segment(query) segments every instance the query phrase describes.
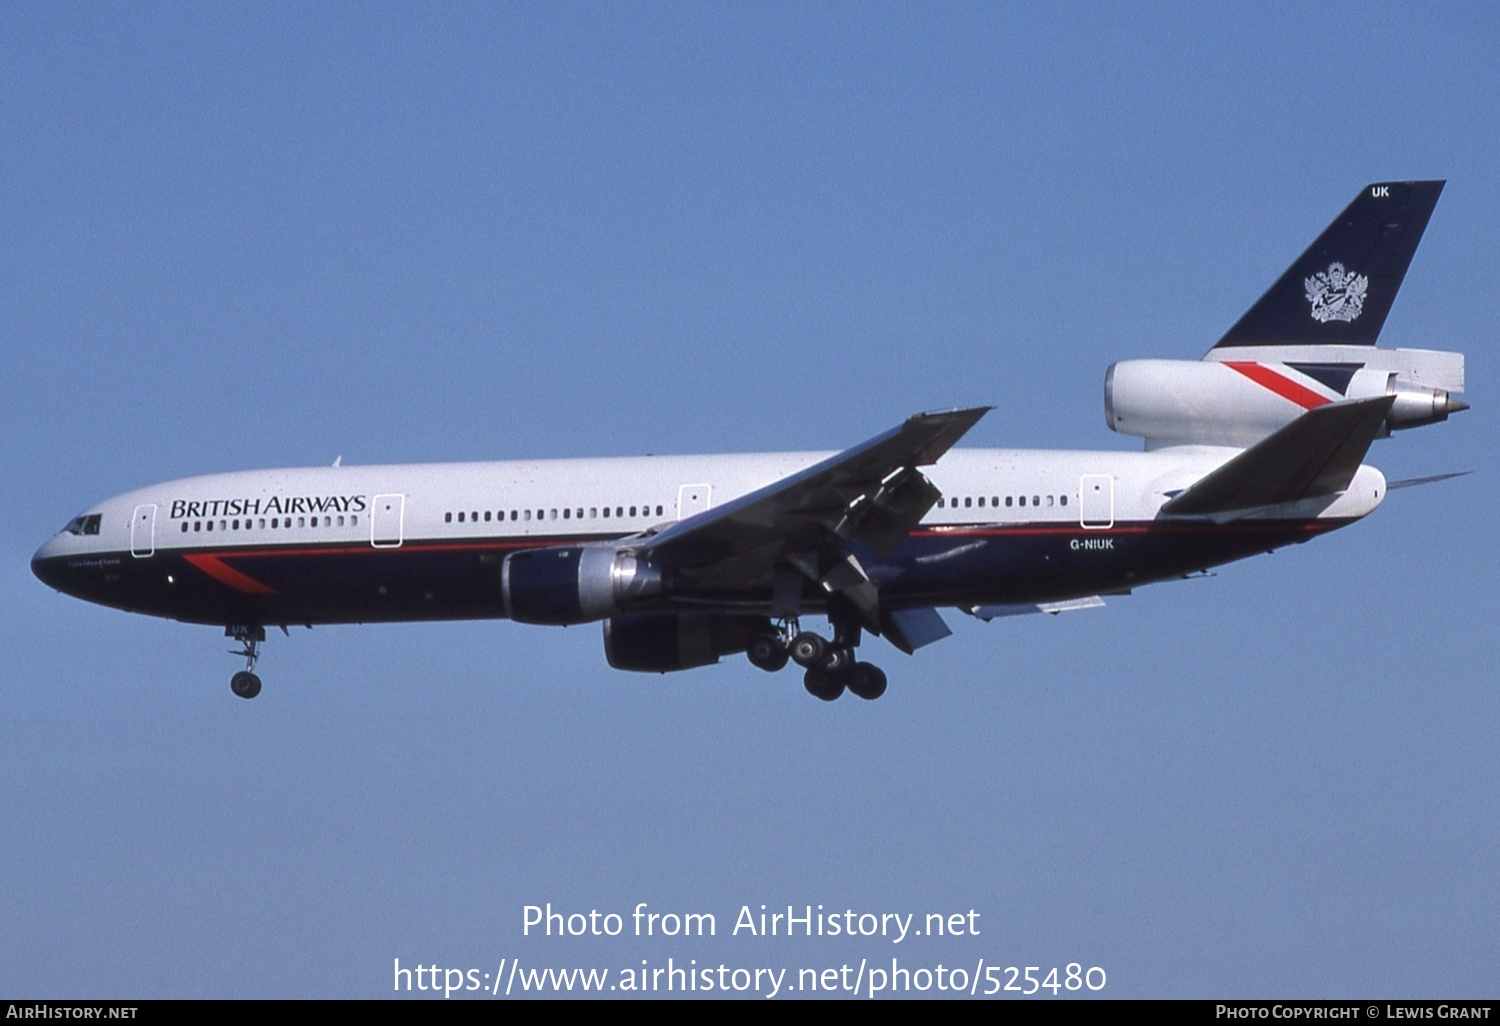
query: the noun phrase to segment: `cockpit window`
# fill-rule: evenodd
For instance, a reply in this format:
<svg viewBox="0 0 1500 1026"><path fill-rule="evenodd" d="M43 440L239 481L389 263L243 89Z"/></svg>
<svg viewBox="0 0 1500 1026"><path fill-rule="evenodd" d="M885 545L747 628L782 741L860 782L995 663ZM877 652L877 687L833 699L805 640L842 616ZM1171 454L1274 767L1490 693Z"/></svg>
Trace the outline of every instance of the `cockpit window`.
<svg viewBox="0 0 1500 1026"><path fill-rule="evenodd" d="M101 513L77 516L64 528L65 532L76 535L99 535L102 517Z"/></svg>

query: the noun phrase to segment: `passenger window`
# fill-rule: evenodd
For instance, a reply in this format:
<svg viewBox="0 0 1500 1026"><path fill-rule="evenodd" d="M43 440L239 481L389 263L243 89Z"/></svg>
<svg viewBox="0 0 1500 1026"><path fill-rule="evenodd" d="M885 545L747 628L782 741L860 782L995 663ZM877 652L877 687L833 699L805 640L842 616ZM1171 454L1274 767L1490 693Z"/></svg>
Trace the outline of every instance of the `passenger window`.
<svg viewBox="0 0 1500 1026"><path fill-rule="evenodd" d="M188 522L183 521L181 529L183 533L187 532L189 528Z"/></svg>
<svg viewBox="0 0 1500 1026"><path fill-rule="evenodd" d="M1019 505L1024 508L1027 504L1026 497L1024 495L1019 497Z"/></svg>
<svg viewBox="0 0 1500 1026"><path fill-rule="evenodd" d="M566 508L562 511L563 513L563 519L571 519L571 510Z"/></svg>

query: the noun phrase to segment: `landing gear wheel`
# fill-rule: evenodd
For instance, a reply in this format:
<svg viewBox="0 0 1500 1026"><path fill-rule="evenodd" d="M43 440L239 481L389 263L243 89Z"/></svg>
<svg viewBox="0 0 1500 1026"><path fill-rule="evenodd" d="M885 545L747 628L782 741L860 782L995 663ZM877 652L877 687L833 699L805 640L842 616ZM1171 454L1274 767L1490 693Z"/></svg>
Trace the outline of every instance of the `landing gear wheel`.
<svg viewBox="0 0 1500 1026"><path fill-rule="evenodd" d="M854 665L847 678L848 690L862 699L873 700L882 696L887 688L887 676L879 667L869 663L861 662Z"/></svg>
<svg viewBox="0 0 1500 1026"><path fill-rule="evenodd" d="M845 689L843 678L833 677L819 669L808 669L804 676L804 686L809 693L820 700L831 702L840 697Z"/></svg>
<svg viewBox="0 0 1500 1026"><path fill-rule="evenodd" d="M828 653L829 643L819 635L807 631L796 636L791 642L788 649L791 659L801 666L811 669L820 665Z"/></svg>
<svg viewBox="0 0 1500 1026"><path fill-rule="evenodd" d="M789 660L789 655L786 647L776 635L766 634L757 637L751 642L747 650L747 656L752 665L768 672L774 672L783 668Z"/></svg>
<svg viewBox="0 0 1500 1026"><path fill-rule="evenodd" d="M246 699L253 699L260 693L262 685L259 677L254 673L247 671L241 671L234 674L231 679L231 689L236 696Z"/></svg>
<svg viewBox="0 0 1500 1026"><path fill-rule="evenodd" d="M838 645L831 645L828 649L819 668L831 676L838 677L848 674L855 665L854 652L852 648Z"/></svg>

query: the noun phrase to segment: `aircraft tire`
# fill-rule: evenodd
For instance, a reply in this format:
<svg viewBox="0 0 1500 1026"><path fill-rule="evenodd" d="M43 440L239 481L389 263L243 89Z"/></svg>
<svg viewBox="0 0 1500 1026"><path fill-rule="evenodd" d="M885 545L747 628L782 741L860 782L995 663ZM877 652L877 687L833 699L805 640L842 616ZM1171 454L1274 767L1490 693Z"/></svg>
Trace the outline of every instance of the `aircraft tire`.
<svg viewBox="0 0 1500 1026"><path fill-rule="evenodd" d="M887 677L883 670L873 664L861 662L855 664L849 674L847 686L852 693L865 700L875 700L882 696L887 688Z"/></svg>
<svg viewBox="0 0 1500 1026"><path fill-rule="evenodd" d="M231 679L231 689L236 696L246 699L253 699L260 693L262 685L259 677L254 673L247 671L241 671L234 674Z"/></svg>
<svg viewBox="0 0 1500 1026"><path fill-rule="evenodd" d="M789 660L789 655L786 647L779 638L771 634L764 634L753 639L747 650L747 656L752 665L767 672L774 672L784 668Z"/></svg>
<svg viewBox="0 0 1500 1026"><path fill-rule="evenodd" d="M809 669L820 666L829 649L829 643L819 635L807 631L796 636L791 642L788 649L792 660L799 665Z"/></svg>
<svg viewBox="0 0 1500 1026"><path fill-rule="evenodd" d="M855 664L854 650L849 647L837 645L831 645L818 668L831 676L845 676L854 668Z"/></svg>
<svg viewBox="0 0 1500 1026"><path fill-rule="evenodd" d="M844 681L840 678L831 676L820 669L808 669L804 676L804 685L809 694L825 702L832 702L841 696L845 689Z"/></svg>

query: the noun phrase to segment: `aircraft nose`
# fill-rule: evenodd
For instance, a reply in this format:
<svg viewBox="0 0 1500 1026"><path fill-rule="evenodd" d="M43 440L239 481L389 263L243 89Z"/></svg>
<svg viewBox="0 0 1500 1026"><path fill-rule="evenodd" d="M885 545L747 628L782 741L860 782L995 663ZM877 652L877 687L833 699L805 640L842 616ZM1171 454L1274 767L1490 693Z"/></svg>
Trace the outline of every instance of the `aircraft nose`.
<svg viewBox="0 0 1500 1026"><path fill-rule="evenodd" d="M42 582L57 590L63 590L59 545L57 538L53 538L41 546L31 558L31 572Z"/></svg>

